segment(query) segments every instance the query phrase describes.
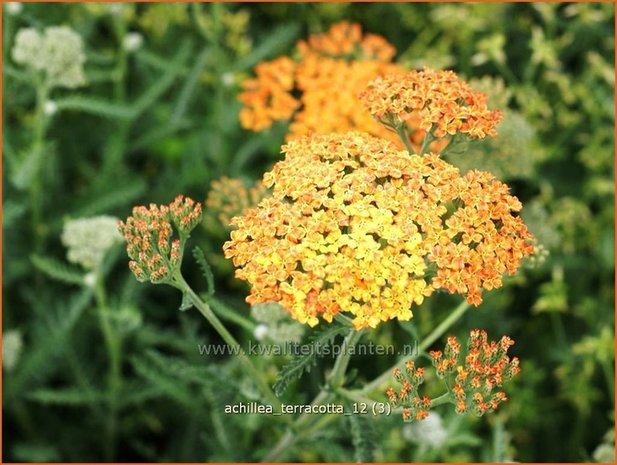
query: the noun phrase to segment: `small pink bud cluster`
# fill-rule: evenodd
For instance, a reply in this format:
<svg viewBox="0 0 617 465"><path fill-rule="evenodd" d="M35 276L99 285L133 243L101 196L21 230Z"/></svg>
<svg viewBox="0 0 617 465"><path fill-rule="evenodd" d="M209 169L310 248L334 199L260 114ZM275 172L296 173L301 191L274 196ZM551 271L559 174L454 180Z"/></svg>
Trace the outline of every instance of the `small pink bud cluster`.
<svg viewBox="0 0 617 465"><path fill-rule="evenodd" d="M202 211L202 205L179 194L173 202L168 205L162 205L150 204L149 207L137 206L125 222L120 221L119 228L127 242L127 252L130 258L129 267L139 281L144 282L160 283L168 281L179 267L181 262L184 242L194 227L201 221ZM174 226L178 230L179 238L173 238Z"/></svg>

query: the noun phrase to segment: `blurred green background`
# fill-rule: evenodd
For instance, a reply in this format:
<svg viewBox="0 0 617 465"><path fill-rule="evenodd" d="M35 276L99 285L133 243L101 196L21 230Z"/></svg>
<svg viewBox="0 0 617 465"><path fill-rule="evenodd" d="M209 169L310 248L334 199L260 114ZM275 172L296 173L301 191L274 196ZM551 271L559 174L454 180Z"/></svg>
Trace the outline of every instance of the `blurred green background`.
<svg viewBox="0 0 617 465"><path fill-rule="evenodd" d="M351 427L344 418L297 445L286 459L294 461L350 461L363 442L356 439L358 427L372 433L370 457L378 461L610 461L614 439L614 177L614 5L610 3L464 4L3 4L3 436L4 461L256 461L281 435L281 426L265 416L224 416L221 405L254 397L252 386L233 357L201 358L196 344L221 341L195 312L179 313L180 296L167 287L138 284L130 274L121 244L106 255L102 268L112 328L121 345L121 384L112 400L106 379L109 362L97 313L97 295L80 267L68 263L60 237L66 220L105 214L125 218L134 204L170 202L179 192L204 201L212 181L224 175L254 182L278 160L286 126L282 123L260 134L240 129L236 96L243 81L258 62L293 53L295 42L342 20L360 23L365 31L382 35L398 49L396 60L410 67L450 68L491 96L491 105L507 112L498 140L470 145L467 152L449 160L463 169L477 168L491 171L508 184L524 204L523 216L536 236L541 253L501 289L487 293L482 307L471 310L451 332L462 336L471 327L485 327L493 340L506 333L517 340L512 352L522 360L522 374L505 389L510 400L496 413L479 419L458 416L444 405L438 409L446 435L438 442L427 439L396 417L373 419ZM18 30L59 25L72 27L84 40L86 84L76 89L53 88L37 108L37 85L30 73L10 56ZM241 314L249 316L243 285L233 280L231 265L222 258L223 228L197 228L191 240L202 247L214 268L219 298ZM393 321L370 334L375 343L410 344L409 330L425 336L459 301L450 295L436 295L415 312L412 328ZM288 402L307 403L319 389L327 358L284 395ZM353 359L359 385L391 366L394 358ZM197 268L187 253L184 276L198 289L205 287ZM257 360L273 382L284 359ZM245 343L254 337L247 328L233 327L233 333Z"/></svg>

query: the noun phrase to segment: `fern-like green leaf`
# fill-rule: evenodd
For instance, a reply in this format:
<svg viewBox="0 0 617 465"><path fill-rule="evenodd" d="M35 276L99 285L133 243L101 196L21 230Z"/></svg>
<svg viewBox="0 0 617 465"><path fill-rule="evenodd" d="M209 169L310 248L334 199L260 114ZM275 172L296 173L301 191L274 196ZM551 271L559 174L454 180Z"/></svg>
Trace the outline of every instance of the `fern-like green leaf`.
<svg viewBox="0 0 617 465"><path fill-rule="evenodd" d="M301 377L305 372L309 372L316 363L318 355L323 348L332 343L334 338L345 331L345 327L333 324L315 333L308 343L310 350L302 350L307 355L297 355L286 365L281 370L273 387L274 391L277 396L281 396L286 389L290 382Z"/></svg>
<svg viewBox="0 0 617 465"><path fill-rule="evenodd" d="M5 401L11 402L14 397L22 396L31 386L43 383L58 367L66 350L66 346L72 342L71 333L86 308L92 300L92 289L85 288L80 292L76 293L68 302L59 305L58 309L50 309L50 303L46 304L48 320L45 324L39 324L35 326L32 339L33 343L24 353L19 365L19 369L10 377L6 379L5 396Z"/></svg>
<svg viewBox="0 0 617 465"><path fill-rule="evenodd" d="M45 405L72 406L92 405L94 403L99 403L105 401L106 397L104 393L91 390L87 391L73 387L62 389L38 389L25 396L29 399Z"/></svg>
<svg viewBox="0 0 617 465"><path fill-rule="evenodd" d="M154 366L151 361L144 357L134 357L132 360L133 367L138 374L156 388L168 397L173 399L185 407L190 408L194 403L193 392L184 385L166 373L163 373L158 366Z"/></svg>
<svg viewBox="0 0 617 465"><path fill-rule="evenodd" d="M179 46L179 51L171 62L169 62L165 73L153 84L134 102L133 107L134 117L136 118L140 116L162 96L173 84L176 78L181 72L181 68L187 60L191 51L190 43L186 41Z"/></svg>
<svg viewBox="0 0 617 465"><path fill-rule="evenodd" d="M86 197L80 200L70 214L74 217L84 217L91 216L108 212L118 207L132 204L134 200L143 194L146 189L146 183L140 178L135 178L129 182L122 182L116 180L117 184L114 189L108 189L103 192L99 189Z"/></svg>
<svg viewBox="0 0 617 465"><path fill-rule="evenodd" d="M77 269L69 266L63 262L52 258L36 255L32 255L31 258L33 265L40 271L52 279L69 284L83 285L84 281L84 274Z"/></svg>
<svg viewBox="0 0 617 465"><path fill-rule="evenodd" d="M358 463L366 463L374 461L374 451L377 447L376 434L373 424L365 415L357 414L353 414L348 417L350 422L352 441L354 448L355 461Z"/></svg>
<svg viewBox="0 0 617 465"><path fill-rule="evenodd" d="M215 290L214 285L214 278L212 270L206 259L204 254L200 247L196 246L193 250L193 255L200 267L203 275L206 280L208 289L208 294L210 297L214 295Z"/></svg>
<svg viewBox="0 0 617 465"><path fill-rule="evenodd" d="M199 79L205 68L211 55L211 50L207 47L198 55L192 68L191 71L187 77L176 103L169 124L174 125L178 124L182 119L191 102L194 93L197 88L199 81Z"/></svg>
<svg viewBox="0 0 617 465"><path fill-rule="evenodd" d="M135 110L128 106L105 100L100 98L80 95L76 95L55 100L58 110L71 110L83 112L114 119L127 120L133 119L136 115Z"/></svg>

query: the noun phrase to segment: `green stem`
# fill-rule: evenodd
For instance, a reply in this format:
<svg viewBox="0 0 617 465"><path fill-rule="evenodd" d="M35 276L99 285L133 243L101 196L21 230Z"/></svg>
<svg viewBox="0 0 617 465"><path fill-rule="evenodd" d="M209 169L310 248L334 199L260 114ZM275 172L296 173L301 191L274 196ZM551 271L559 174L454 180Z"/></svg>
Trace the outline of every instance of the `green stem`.
<svg viewBox="0 0 617 465"><path fill-rule="evenodd" d="M179 272L174 277L172 284L188 296L193 304L213 327L221 337L239 357L241 362L254 380L257 386L269 403L280 410L281 403L263 377L263 373L257 369L240 345L214 313L210 306L199 297L186 282Z"/></svg>
<svg viewBox="0 0 617 465"><path fill-rule="evenodd" d="M431 126L430 130L427 132L423 140L422 144L418 153L418 155L423 155L431 142L435 139L432 134L433 126Z"/></svg>
<svg viewBox="0 0 617 465"><path fill-rule="evenodd" d="M411 143L407 129L406 123L399 123L396 127L396 131L398 135L401 139L405 146L409 154L415 154L416 152Z"/></svg>
<svg viewBox="0 0 617 465"><path fill-rule="evenodd" d="M353 328L345 338L339 355L331 372L326 380L326 384L312 402L311 405L319 405L324 404L330 401L335 397L332 393L327 391L328 387L337 390L344 384L344 376L350 361L351 349L359 341L363 334L363 330L357 331ZM295 445L298 440L308 436L313 430L307 429L307 425L315 416L304 413L291 425L271 451L262 459L262 462L272 462L281 458L289 449Z"/></svg>
<svg viewBox="0 0 617 465"><path fill-rule="evenodd" d="M453 402L452 401L452 397L450 393L451 392L445 392L445 393L431 400L431 404L430 406L431 408L444 404Z"/></svg>
<svg viewBox="0 0 617 465"><path fill-rule="evenodd" d="M124 42L127 34L127 25L123 14L115 15L112 20L112 25L117 45L116 64L112 72L114 101L121 106L126 103L126 79L128 67L128 53L124 46ZM117 122L117 126L113 136L106 145L105 150L105 154L103 162L101 179L105 179L116 176L118 171L118 166L121 162L126 151L127 140L130 131L132 120L122 120Z"/></svg>
<svg viewBox="0 0 617 465"><path fill-rule="evenodd" d="M340 313L337 313L334 317L335 320L344 325L350 327L354 327L353 324L352 319Z"/></svg>
<svg viewBox="0 0 617 465"><path fill-rule="evenodd" d="M36 96L35 124L34 129L32 149L34 160L34 165L32 178L29 190L31 206L31 215L32 227L34 238L34 249L35 253L40 253L43 246L43 233L41 229L42 215L42 181L41 177L43 172L42 166L44 158L45 136L48 123L48 119L45 113L45 104L48 99L50 88L48 84L44 79L38 81Z"/></svg>
<svg viewBox="0 0 617 465"><path fill-rule="evenodd" d="M342 397L354 402L359 403L365 403L368 407L369 411L371 411L373 404L380 403L382 402L376 401L365 396L358 390L352 391L341 388L334 391Z"/></svg>
<svg viewBox="0 0 617 465"><path fill-rule="evenodd" d="M351 354L351 350L360 340L363 334L363 330L359 330L351 329L343 342L340 354L336 360L332 371L329 377L328 382L331 387L335 389L343 385L345 373L349 364Z"/></svg>
<svg viewBox="0 0 617 465"><path fill-rule="evenodd" d="M419 353L426 351L427 348L440 337L457 321L463 316L470 306L465 300L458 305L455 310L432 331L420 344L418 348ZM402 359L371 382L365 385L361 392L365 394L371 392L379 387L390 379L392 375L392 371L396 368L403 369L405 362L406 362L415 358L416 354L413 354Z"/></svg>
<svg viewBox="0 0 617 465"><path fill-rule="evenodd" d="M126 97L125 86L125 80L127 69L127 64L128 56L124 44L127 30L125 21L122 15L114 15L113 22L113 26L118 46L118 52L116 62L116 64L113 75L114 79L114 94L115 100L119 103L123 103Z"/></svg>
<svg viewBox="0 0 617 465"><path fill-rule="evenodd" d="M101 275L97 269L96 273L95 296L100 323L108 355L109 363L108 383L109 395L109 408L106 427L106 433L105 452L107 461L113 461L115 457L118 404L118 396L121 385L121 342L114 330L111 321L111 316Z"/></svg>
<svg viewBox="0 0 617 465"><path fill-rule="evenodd" d="M212 310L216 313L222 318L234 323L235 323L245 329L252 334L257 326L253 321L240 315L226 304L219 300L213 297L209 297L206 302L211 306Z"/></svg>

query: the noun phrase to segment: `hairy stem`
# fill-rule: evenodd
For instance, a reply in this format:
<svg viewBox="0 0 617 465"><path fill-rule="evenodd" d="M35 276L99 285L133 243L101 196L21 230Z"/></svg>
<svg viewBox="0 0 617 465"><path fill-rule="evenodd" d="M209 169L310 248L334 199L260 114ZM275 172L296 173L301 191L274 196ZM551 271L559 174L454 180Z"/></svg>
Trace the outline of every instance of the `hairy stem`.
<svg viewBox="0 0 617 465"><path fill-rule="evenodd" d="M423 352L434 342L440 337L457 321L463 316L470 306L466 301L463 301L455 308L453 312L436 327L420 344L418 348L418 352ZM378 388L389 380L392 375L392 371L396 368L403 368L405 363L406 362L415 358L415 354L403 358L390 368L369 383L365 385L361 392L365 394L369 393Z"/></svg>
<svg viewBox="0 0 617 465"><path fill-rule="evenodd" d="M42 175L43 171L42 166L44 158L45 136L48 123L48 118L45 112L45 103L47 102L50 90L48 83L42 79L38 82L36 94L36 101L35 122L32 148L31 148L34 161L33 174L29 188L29 192L31 205L31 216L32 228L34 239L34 249L35 253L40 253L43 246L43 232L41 228L43 206L42 205Z"/></svg>
<svg viewBox="0 0 617 465"><path fill-rule="evenodd" d="M423 155L426 151L430 143L435 139L432 134L433 126L431 128L426 134L423 140L422 144L418 153L419 155Z"/></svg>
<svg viewBox="0 0 617 465"><path fill-rule="evenodd" d="M95 298L101 329L104 339L109 361L108 384L108 404L109 408L107 413L105 451L106 461L113 461L115 457L118 405L118 396L121 385L121 342L114 330L111 320L110 310L107 304L106 295L101 274L96 270Z"/></svg>
<svg viewBox="0 0 617 465"><path fill-rule="evenodd" d="M415 154L416 152L411 143L407 129L406 123L399 123L396 127L396 131L398 135L404 144L409 154Z"/></svg>
<svg viewBox="0 0 617 465"><path fill-rule="evenodd" d="M240 345L215 314L208 304L199 297L186 282L178 272L174 278L174 286L187 295L193 304L212 326L221 337L234 351L239 357L241 362L249 373L266 400L275 407L280 409L281 403L263 377L263 373L256 367Z"/></svg>
<svg viewBox="0 0 617 465"><path fill-rule="evenodd" d="M257 326L255 322L239 314L222 301L213 297L207 298L207 303L211 306L212 310L221 317L221 318L237 324L252 334Z"/></svg>

